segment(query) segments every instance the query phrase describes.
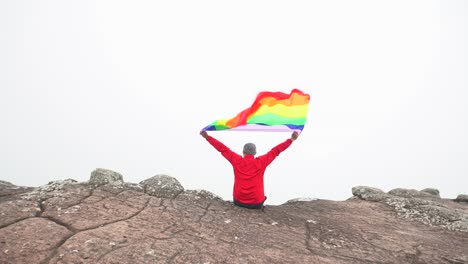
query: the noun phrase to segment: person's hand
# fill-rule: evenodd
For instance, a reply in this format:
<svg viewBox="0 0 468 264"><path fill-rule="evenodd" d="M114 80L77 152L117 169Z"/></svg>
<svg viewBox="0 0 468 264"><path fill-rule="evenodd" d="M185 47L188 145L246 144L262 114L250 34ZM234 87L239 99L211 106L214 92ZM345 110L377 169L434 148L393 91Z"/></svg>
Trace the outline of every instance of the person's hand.
<svg viewBox="0 0 468 264"><path fill-rule="evenodd" d="M205 131L201 131L200 134L202 137L206 139L208 137L208 133Z"/></svg>
<svg viewBox="0 0 468 264"><path fill-rule="evenodd" d="M295 132L293 132L291 136L291 140L294 141L298 138L299 134L296 130Z"/></svg>

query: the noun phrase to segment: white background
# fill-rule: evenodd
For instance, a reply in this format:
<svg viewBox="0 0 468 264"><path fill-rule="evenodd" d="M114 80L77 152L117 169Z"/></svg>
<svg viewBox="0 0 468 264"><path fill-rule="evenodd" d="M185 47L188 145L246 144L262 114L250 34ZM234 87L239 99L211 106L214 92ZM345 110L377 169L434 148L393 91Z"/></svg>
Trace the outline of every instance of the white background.
<svg viewBox="0 0 468 264"><path fill-rule="evenodd" d="M468 64L468 5L465 1L114 1L0 1L0 179L27 186L39 186L54 180L70 178L85 182L94 168L102 167L122 173L126 182L137 182L161 173L176 177L186 189L206 189L230 200L233 180L231 167L197 132L216 119L232 117L250 105L259 91L289 91L297 87L311 95L308 121L300 138L269 167L265 176L265 188L269 204L279 204L296 197L313 197L336 200L349 199L353 185L366 185L388 190L398 187L420 189L427 187L438 188L443 197L454 198L461 193L468 193ZM244 142L255 142L260 155L289 137L290 133L211 132L235 151L241 152Z"/></svg>

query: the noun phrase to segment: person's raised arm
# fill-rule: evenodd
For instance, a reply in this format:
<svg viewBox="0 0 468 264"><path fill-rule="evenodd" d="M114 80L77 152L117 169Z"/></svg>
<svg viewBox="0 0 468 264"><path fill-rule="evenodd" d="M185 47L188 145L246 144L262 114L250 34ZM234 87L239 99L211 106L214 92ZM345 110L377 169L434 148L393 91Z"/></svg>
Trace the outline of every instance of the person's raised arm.
<svg viewBox="0 0 468 264"><path fill-rule="evenodd" d="M216 139L208 135L209 134L205 131L201 131L200 134L203 138L204 138L218 151L229 161L232 162L235 157L240 156L229 149L229 148L222 143Z"/></svg>
<svg viewBox="0 0 468 264"><path fill-rule="evenodd" d="M292 143L294 141L298 138L299 135L297 131L293 132L290 138L271 149L269 152L264 155L259 157L259 159L263 160L265 162L265 166L268 166L278 155L289 147Z"/></svg>

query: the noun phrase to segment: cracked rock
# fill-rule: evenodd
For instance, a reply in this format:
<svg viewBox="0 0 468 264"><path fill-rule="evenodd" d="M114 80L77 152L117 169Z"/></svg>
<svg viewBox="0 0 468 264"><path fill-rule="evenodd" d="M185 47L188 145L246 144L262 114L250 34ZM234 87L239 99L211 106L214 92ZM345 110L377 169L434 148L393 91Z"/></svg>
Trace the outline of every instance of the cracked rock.
<svg viewBox="0 0 468 264"><path fill-rule="evenodd" d="M10 192L11 188L0 188L0 263L5 264L28 263L199 263L325 263L468 263L468 233L467 224L468 204L440 198L430 194L416 197L409 195L405 197L385 193L376 188L360 186L352 189L356 198L343 201L297 199L281 205L268 205L266 210L254 210L237 207L230 201L225 201L210 192L202 190L184 192L182 186L175 184L172 180L164 181L164 177L154 177L141 185L130 184L94 186L87 183L73 183L61 185L58 181L43 188L43 200L36 201L24 199L21 194ZM150 183L163 190L171 190L173 194L157 193L163 199L144 193L153 187ZM32 193L40 193L37 188Z"/></svg>

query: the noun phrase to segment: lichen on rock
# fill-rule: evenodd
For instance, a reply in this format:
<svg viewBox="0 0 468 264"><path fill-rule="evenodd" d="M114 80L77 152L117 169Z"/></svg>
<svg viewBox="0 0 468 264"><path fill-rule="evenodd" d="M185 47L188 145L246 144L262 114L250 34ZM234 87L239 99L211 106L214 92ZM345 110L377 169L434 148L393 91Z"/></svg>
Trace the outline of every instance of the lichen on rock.
<svg viewBox="0 0 468 264"><path fill-rule="evenodd" d="M459 210L447 204L454 202L444 200L435 195L425 191L419 191L411 189L397 188L390 191L387 194L378 189L369 187L360 186L352 188L353 195L365 200L383 203L390 206L396 211L398 216L418 221L428 225L442 227L450 230L454 230L468 232L468 212L463 210Z"/></svg>
<svg viewBox="0 0 468 264"><path fill-rule="evenodd" d="M149 195L161 198L174 198L178 195L184 191L184 188L176 178L166 175L160 174L140 182L144 189L144 192Z"/></svg>
<svg viewBox="0 0 468 264"><path fill-rule="evenodd" d="M118 185L123 184L123 177L121 174L111 170L100 168L98 168L92 172L90 177L89 184L93 185L98 186L109 184Z"/></svg>
<svg viewBox="0 0 468 264"><path fill-rule="evenodd" d="M415 190L415 189L396 188L391 190L387 193L389 194L401 197L405 197L409 198L418 197L425 198L429 197L433 197L434 195L428 192Z"/></svg>
<svg viewBox="0 0 468 264"><path fill-rule="evenodd" d="M365 186L357 186L352 188L352 194L355 196L365 200L372 201L381 201L386 195L383 191L377 188Z"/></svg>

